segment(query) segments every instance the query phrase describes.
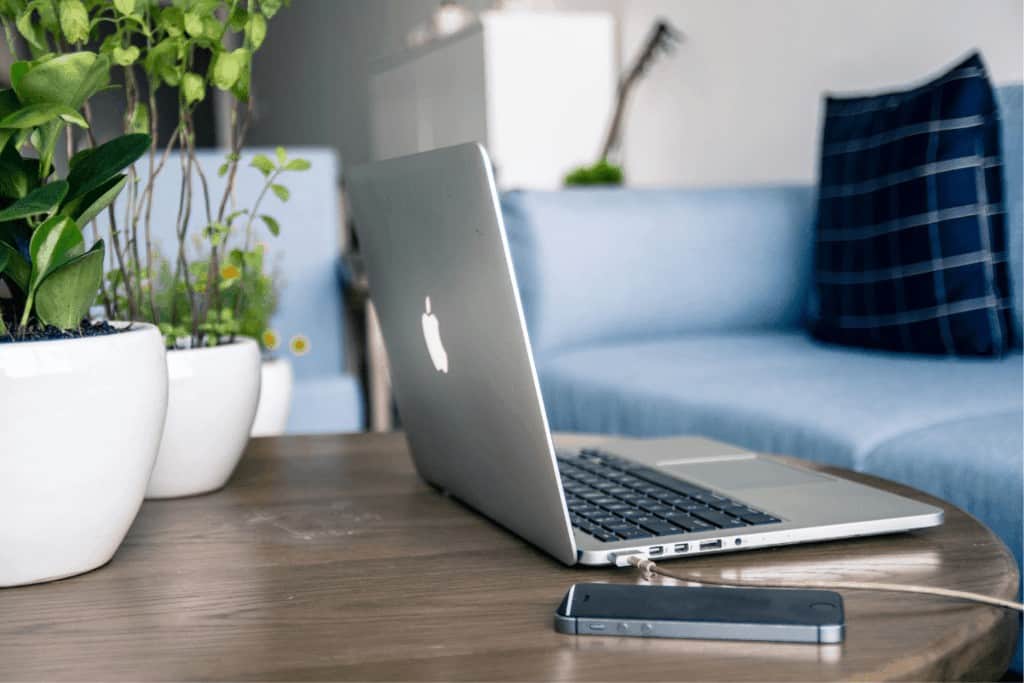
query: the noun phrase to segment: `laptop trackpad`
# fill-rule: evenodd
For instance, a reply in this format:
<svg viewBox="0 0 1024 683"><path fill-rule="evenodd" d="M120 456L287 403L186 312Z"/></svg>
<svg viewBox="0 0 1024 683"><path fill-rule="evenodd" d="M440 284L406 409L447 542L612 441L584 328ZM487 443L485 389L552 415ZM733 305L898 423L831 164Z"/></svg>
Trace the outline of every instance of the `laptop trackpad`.
<svg viewBox="0 0 1024 683"><path fill-rule="evenodd" d="M830 478L816 474L808 470L799 469L768 460L756 459L745 459L719 462L704 462L685 465L671 465L660 467L675 475L718 490L764 488L772 488L807 484L829 482Z"/></svg>

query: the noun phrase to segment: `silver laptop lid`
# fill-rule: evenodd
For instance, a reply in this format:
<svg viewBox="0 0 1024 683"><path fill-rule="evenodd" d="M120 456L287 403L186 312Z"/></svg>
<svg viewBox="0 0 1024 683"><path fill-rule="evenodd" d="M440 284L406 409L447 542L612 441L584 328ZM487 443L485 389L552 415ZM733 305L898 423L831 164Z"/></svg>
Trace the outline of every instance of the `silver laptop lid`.
<svg viewBox="0 0 1024 683"><path fill-rule="evenodd" d="M390 362L393 388L416 467L422 477L569 565L576 562L577 554L561 486L488 156L475 142L355 168L347 178L354 222L367 264L371 294L378 313Z"/></svg>

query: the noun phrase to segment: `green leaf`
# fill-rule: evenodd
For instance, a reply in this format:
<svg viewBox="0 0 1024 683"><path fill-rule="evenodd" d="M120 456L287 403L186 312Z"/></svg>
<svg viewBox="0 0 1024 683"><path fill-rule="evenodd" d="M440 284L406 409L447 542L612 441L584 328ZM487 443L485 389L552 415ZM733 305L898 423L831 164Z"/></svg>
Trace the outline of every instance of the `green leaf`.
<svg viewBox="0 0 1024 683"><path fill-rule="evenodd" d="M184 73L181 83L181 89L187 105L202 101L205 97L205 84L202 77L198 74L192 72Z"/></svg>
<svg viewBox="0 0 1024 683"><path fill-rule="evenodd" d="M185 12L183 21L184 27L187 34L194 38L202 35L204 28L202 18L200 15L194 12Z"/></svg>
<svg viewBox="0 0 1024 683"><path fill-rule="evenodd" d="M235 84L230 90L236 99L242 102L247 102L249 99L251 75L251 66L247 58L245 66L242 73Z"/></svg>
<svg viewBox="0 0 1024 683"><path fill-rule="evenodd" d="M51 214L57 209L69 189L66 181L56 181L37 188L22 198L18 200L0 212L0 223L41 214Z"/></svg>
<svg viewBox="0 0 1024 683"><path fill-rule="evenodd" d="M144 134L149 132L150 128L150 115L148 105L142 102L138 102L133 110L130 122L130 128L133 133L137 133Z"/></svg>
<svg viewBox="0 0 1024 683"><path fill-rule="evenodd" d="M222 90L228 90L235 84L242 73L243 67L243 56L239 54L239 49L231 52L221 52L215 58L212 66L211 75L211 82L218 88Z"/></svg>
<svg viewBox="0 0 1024 683"><path fill-rule="evenodd" d="M86 100L109 84L110 61L106 56L84 51L61 55L42 63L30 67L13 86L21 102L26 105L44 103L61 104L76 110L80 109Z"/></svg>
<svg viewBox="0 0 1024 683"><path fill-rule="evenodd" d="M89 251L68 261L63 265L54 269L40 284L35 295L35 308L37 317L45 324L52 325L62 329L72 329L78 327L82 319L88 315L89 309L95 301L102 282L104 263L104 244L100 240Z"/></svg>
<svg viewBox="0 0 1024 683"><path fill-rule="evenodd" d="M0 156L0 196L14 199L18 199L27 195L34 183L34 174L30 172L25 163L14 153L12 158L6 153ZM12 147L6 147L4 152L11 151Z"/></svg>
<svg viewBox="0 0 1024 683"><path fill-rule="evenodd" d="M285 166L284 169L288 171L303 171L311 169L311 163L305 159L298 158L290 160Z"/></svg>
<svg viewBox="0 0 1024 683"><path fill-rule="evenodd" d="M12 88L16 88L21 79L28 71L31 66L31 63L26 61L17 61L12 64L10 70L10 81L12 85ZM17 105L20 106L20 101Z"/></svg>
<svg viewBox="0 0 1024 683"><path fill-rule="evenodd" d="M257 49L263 44L267 31L267 22L265 17L258 12L253 12L246 23L245 28L245 34L248 38L253 50Z"/></svg>
<svg viewBox="0 0 1024 683"><path fill-rule="evenodd" d="M172 87L177 87L180 83L184 69L181 64L184 54L184 40L179 37L171 37L163 40L147 51L144 61L145 70L154 81L158 78Z"/></svg>
<svg viewBox="0 0 1024 683"><path fill-rule="evenodd" d="M130 15L134 13L135 9L135 0L114 0L113 3L118 12L124 15Z"/></svg>
<svg viewBox="0 0 1024 683"><path fill-rule="evenodd" d="M229 169L229 163L223 163L218 169L217 173L219 177L224 177L227 173Z"/></svg>
<svg viewBox="0 0 1024 683"><path fill-rule="evenodd" d="M284 3L282 0L261 0L260 7L268 19L273 17L281 8Z"/></svg>
<svg viewBox="0 0 1024 683"><path fill-rule="evenodd" d="M290 192L287 187L279 184L272 184L271 189L276 196L283 202L287 202L290 197Z"/></svg>
<svg viewBox="0 0 1024 683"><path fill-rule="evenodd" d="M283 165L287 162L287 157L286 150L281 146L277 146L275 152L276 158L279 165Z"/></svg>
<svg viewBox="0 0 1024 683"><path fill-rule="evenodd" d="M91 154L75 164L68 176L69 189L68 201L79 198L103 184L140 158L150 148L151 140L150 135L140 134L129 134L114 139L92 150Z"/></svg>
<svg viewBox="0 0 1024 683"><path fill-rule="evenodd" d="M0 119L0 128L12 128L17 129L34 128L59 118L65 121L79 126L83 128L88 128L88 124L82 115L76 110L63 104L55 103L40 103L26 106Z"/></svg>
<svg viewBox="0 0 1024 683"><path fill-rule="evenodd" d="M256 168L265 176L269 175L276 169L273 163L265 154L256 154L250 162L250 166Z"/></svg>
<svg viewBox="0 0 1024 683"><path fill-rule="evenodd" d="M184 33L184 13L179 7L167 6L160 14L158 23L159 27L166 31L169 36L178 37Z"/></svg>
<svg viewBox="0 0 1024 683"><path fill-rule="evenodd" d="M5 254L7 261L4 275L18 287L22 294L27 293L31 272L31 267L21 254L12 246L6 243L0 242L0 254Z"/></svg>
<svg viewBox="0 0 1024 683"><path fill-rule="evenodd" d="M275 237L279 236L280 232L280 227L278 222L272 217L268 215L261 215L260 218L265 224L269 232Z"/></svg>
<svg viewBox="0 0 1024 683"><path fill-rule="evenodd" d="M34 231L30 244L30 254L32 262L30 279L28 285L26 301L21 324L26 325L33 310L35 294L41 282L52 272L82 252L84 241L80 230L73 220L65 216L57 215L46 221Z"/></svg>
<svg viewBox="0 0 1024 683"><path fill-rule="evenodd" d="M85 148L75 154L71 159L69 163L69 171L73 169L91 155L93 154L95 148Z"/></svg>
<svg viewBox="0 0 1024 683"><path fill-rule="evenodd" d="M56 147L64 125L62 121L56 120L44 124L32 130L30 138L34 147L38 150L39 155L38 178L42 180L49 176L53 167L52 163Z"/></svg>
<svg viewBox="0 0 1024 683"><path fill-rule="evenodd" d="M112 52L113 62L121 66L130 66L136 62L140 55L140 51L138 47L134 46L130 46L126 48L122 47L115 47Z"/></svg>
<svg viewBox="0 0 1024 683"><path fill-rule="evenodd" d="M59 23L65 39L71 44L82 43L88 41L90 24L87 11L81 0L59 0L58 9Z"/></svg>
<svg viewBox="0 0 1024 683"><path fill-rule="evenodd" d="M15 21L16 28L29 45L37 50L44 51L49 50L45 36L45 32L41 24L33 21L33 12L31 6L19 15Z"/></svg>
<svg viewBox="0 0 1024 683"><path fill-rule="evenodd" d="M127 176L119 173L100 186L65 207L64 211L74 218L79 225L86 225L96 217L103 210L115 200L127 182Z"/></svg>
<svg viewBox="0 0 1024 683"><path fill-rule="evenodd" d="M224 30L224 25L213 16L204 16L202 20L203 24L203 37L212 43L219 43L223 36Z"/></svg>

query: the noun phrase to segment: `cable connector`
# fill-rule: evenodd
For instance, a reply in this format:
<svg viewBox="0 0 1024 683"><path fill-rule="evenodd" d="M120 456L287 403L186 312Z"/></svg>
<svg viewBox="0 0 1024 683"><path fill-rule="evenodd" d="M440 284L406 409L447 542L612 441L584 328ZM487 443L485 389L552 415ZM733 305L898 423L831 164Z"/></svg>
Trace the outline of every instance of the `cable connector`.
<svg viewBox="0 0 1024 683"><path fill-rule="evenodd" d="M639 569L645 581L652 582L657 567L656 563L648 559L638 555L632 555L626 558L627 563Z"/></svg>

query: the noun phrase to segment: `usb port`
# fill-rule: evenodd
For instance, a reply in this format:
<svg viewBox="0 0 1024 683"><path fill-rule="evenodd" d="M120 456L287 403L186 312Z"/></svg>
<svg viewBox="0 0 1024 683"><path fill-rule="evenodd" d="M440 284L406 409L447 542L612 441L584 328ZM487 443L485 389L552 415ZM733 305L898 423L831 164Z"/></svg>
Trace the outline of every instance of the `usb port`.
<svg viewBox="0 0 1024 683"><path fill-rule="evenodd" d="M723 543L721 539L703 542L700 545L700 551L718 549L722 548Z"/></svg>
<svg viewBox="0 0 1024 683"><path fill-rule="evenodd" d="M648 553L649 556L656 556L660 555L664 553L664 546L653 546L649 548Z"/></svg>
<svg viewBox="0 0 1024 683"><path fill-rule="evenodd" d="M689 547L689 543L677 543L674 547L674 552L680 553L688 551Z"/></svg>

